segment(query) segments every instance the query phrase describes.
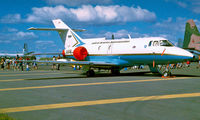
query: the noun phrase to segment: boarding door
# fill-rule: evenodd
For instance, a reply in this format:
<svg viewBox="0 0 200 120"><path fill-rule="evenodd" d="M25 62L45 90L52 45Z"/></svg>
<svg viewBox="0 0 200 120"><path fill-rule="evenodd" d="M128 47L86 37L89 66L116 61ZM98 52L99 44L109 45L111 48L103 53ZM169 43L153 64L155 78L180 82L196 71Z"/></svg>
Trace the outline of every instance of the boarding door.
<svg viewBox="0 0 200 120"><path fill-rule="evenodd" d="M150 41L149 45L151 48L151 50L153 54L153 66L155 66L157 58L156 57L156 53L158 53L159 43L159 41L155 40L154 41Z"/></svg>
<svg viewBox="0 0 200 120"><path fill-rule="evenodd" d="M107 54L112 54L112 42L110 42L107 47L108 47L107 50Z"/></svg>

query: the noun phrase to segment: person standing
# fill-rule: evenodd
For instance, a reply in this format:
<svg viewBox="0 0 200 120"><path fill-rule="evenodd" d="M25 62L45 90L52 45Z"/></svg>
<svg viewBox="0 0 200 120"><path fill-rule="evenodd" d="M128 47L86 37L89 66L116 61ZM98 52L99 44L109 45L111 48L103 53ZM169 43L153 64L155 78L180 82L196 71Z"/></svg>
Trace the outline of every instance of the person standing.
<svg viewBox="0 0 200 120"><path fill-rule="evenodd" d="M26 61L26 71L29 71L29 66L30 62L28 61L30 60L27 56Z"/></svg>
<svg viewBox="0 0 200 120"><path fill-rule="evenodd" d="M4 70L4 63L5 61L3 57L1 60L1 69Z"/></svg>
<svg viewBox="0 0 200 120"><path fill-rule="evenodd" d="M21 69L22 72L23 70L23 58L21 56L19 59L19 65Z"/></svg>
<svg viewBox="0 0 200 120"><path fill-rule="evenodd" d="M52 68L52 70L55 70L56 69L56 65L57 64L53 63ZM54 55L53 57L53 61L56 61L56 57Z"/></svg>
<svg viewBox="0 0 200 120"><path fill-rule="evenodd" d="M36 60L36 57L34 57L33 60L34 60L33 63L33 69L35 70L39 69L38 68Z"/></svg>
<svg viewBox="0 0 200 120"><path fill-rule="evenodd" d="M200 55L199 57L198 64L197 68L200 68Z"/></svg>
<svg viewBox="0 0 200 120"><path fill-rule="evenodd" d="M60 70L60 64L58 63L57 71L58 70ZM61 59L60 54L57 58L57 60Z"/></svg>

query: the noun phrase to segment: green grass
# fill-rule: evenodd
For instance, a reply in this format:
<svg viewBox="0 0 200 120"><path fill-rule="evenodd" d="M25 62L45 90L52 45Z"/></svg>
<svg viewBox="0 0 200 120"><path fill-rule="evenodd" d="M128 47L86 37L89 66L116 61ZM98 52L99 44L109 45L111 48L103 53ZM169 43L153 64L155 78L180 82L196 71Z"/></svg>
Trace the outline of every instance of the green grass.
<svg viewBox="0 0 200 120"><path fill-rule="evenodd" d="M0 113L0 120L17 120L13 118L8 116L7 114Z"/></svg>

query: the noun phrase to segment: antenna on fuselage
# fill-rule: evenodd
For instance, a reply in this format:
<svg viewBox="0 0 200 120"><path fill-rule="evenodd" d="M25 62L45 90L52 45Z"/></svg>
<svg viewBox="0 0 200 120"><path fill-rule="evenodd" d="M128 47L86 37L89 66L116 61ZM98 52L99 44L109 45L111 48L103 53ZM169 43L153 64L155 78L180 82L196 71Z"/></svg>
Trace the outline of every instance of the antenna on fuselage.
<svg viewBox="0 0 200 120"><path fill-rule="evenodd" d="M131 38L130 34L129 33L128 36L130 40Z"/></svg>
<svg viewBox="0 0 200 120"><path fill-rule="evenodd" d="M114 40L114 34L112 34L112 40Z"/></svg>

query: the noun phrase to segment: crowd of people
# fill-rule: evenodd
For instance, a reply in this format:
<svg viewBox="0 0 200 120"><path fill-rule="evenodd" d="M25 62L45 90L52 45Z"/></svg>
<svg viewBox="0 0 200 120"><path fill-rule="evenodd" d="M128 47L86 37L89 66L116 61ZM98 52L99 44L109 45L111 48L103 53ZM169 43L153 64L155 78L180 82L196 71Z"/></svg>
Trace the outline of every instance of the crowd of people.
<svg viewBox="0 0 200 120"><path fill-rule="evenodd" d="M33 66L33 69L37 69L38 67L37 68L37 63L35 62L30 62L30 58L28 57L23 57L25 58L17 56L13 58L6 57L2 57L0 61L1 69L2 70L8 69L7 70L13 69L14 71L19 70L24 71L24 69L25 67L27 72L28 71L30 70L30 66ZM35 56L34 58L33 56L32 60L36 60ZM27 62L24 62L25 61Z"/></svg>
<svg viewBox="0 0 200 120"><path fill-rule="evenodd" d="M35 62L36 58L37 57L31 57L31 58L27 56L28 57L23 57L17 56L13 58L7 57L2 57L0 58L0 62L1 70L11 70L11 69L15 71L24 71L24 70L28 71L32 70L36 70L38 69L38 65L36 61ZM60 64L57 64L53 63L52 66L52 70L60 70ZM57 57L53 56L52 60L54 61L58 61L56 60L61 59L60 55ZM48 63L47 64L48 66Z"/></svg>
<svg viewBox="0 0 200 120"><path fill-rule="evenodd" d="M10 59L12 58L5 57L1 57L0 61L1 69L2 70L8 69L7 70L13 69L14 71L18 70L23 72L25 67L27 72L28 71L31 69L36 70L38 69L37 61L36 63L35 59L36 61L36 57L32 57L30 60L30 57L23 57L15 56L17 57ZM188 61L186 62L174 64L170 64L169 67L172 69L178 69L186 67L190 67L190 61ZM58 63L53 63L52 66L51 70L60 70L60 64ZM52 60L55 61L59 60L60 59L61 59L60 55L57 57L53 56ZM145 67L142 66L138 66L137 68L133 67L133 69L141 69ZM199 59L198 64L196 68L199 69L200 67L200 61ZM79 66L74 66L75 70L79 68ZM47 64L48 66L48 63Z"/></svg>

